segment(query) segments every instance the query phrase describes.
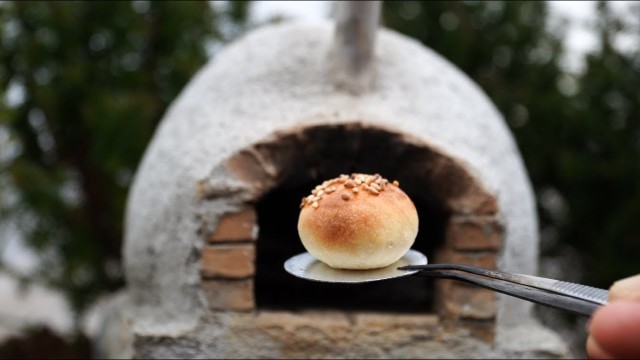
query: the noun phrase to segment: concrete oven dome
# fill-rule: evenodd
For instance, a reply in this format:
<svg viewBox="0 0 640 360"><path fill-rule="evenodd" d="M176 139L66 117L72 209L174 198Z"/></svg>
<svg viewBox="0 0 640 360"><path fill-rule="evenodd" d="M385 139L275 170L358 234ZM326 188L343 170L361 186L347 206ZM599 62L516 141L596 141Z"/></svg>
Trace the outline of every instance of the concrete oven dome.
<svg viewBox="0 0 640 360"><path fill-rule="evenodd" d="M238 255L247 262L230 264L236 271L203 269L202 258L228 214L240 213L288 178L294 178L293 167L329 175L321 162L312 166L303 161L315 144L328 143L322 152L343 151L370 134L382 134L405 150L397 156L414 165L398 170L401 178L445 176L449 183L431 191L442 198L452 224L470 224L483 232L499 231L499 240L493 248L497 269L535 275L538 255L538 236L533 194L523 163L512 137L500 114L477 85L441 56L411 39L383 28L378 31L371 68L371 82L357 95L336 85L328 59L335 29L331 22L291 23L262 27L227 47L198 73L168 110L147 150L131 188L127 205L124 254L128 287L115 302L102 343L104 353L141 357L342 357L499 357L566 356L566 347L555 334L537 323L532 314L532 303L499 295L486 315L477 315L496 331L490 337L470 336L467 327L454 325L465 318L465 308L436 310L440 315L394 315L390 321L374 311L327 315L321 312L275 311L256 309L252 291L255 251L246 244L234 249L233 235L219 243L225 251L211 254L214 267ZM454 258L427 253L432 262L484 255L473 247ZM261 230L258 223L244 222L254 243ZM286 343L286 336L311 344L302 350ZM433 166L421 166L424 155L436 160ZM129 337L115 346L113 333ZM249 290L233 287L234 281L249 286ZM422 185L417 180L411 189L419 192ZM407 149L418 149L413 157L406 155ZM393 156L380 166L392 166ZM202 280L210 274L219 280ZM123 327L116 333L108 327ZM380 325L381 333L370 330ZM227 302L227 307L214 305Z"/></svg>

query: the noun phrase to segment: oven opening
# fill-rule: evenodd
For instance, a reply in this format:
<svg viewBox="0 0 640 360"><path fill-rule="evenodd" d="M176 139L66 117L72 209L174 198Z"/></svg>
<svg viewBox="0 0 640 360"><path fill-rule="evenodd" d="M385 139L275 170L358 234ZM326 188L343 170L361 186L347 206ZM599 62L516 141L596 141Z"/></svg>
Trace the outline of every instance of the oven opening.
<svg viewBox="0 0 640 360"><path fill-rule="evenodd" d="M407 170L416 154L382 132L368 130L360 134L358 147L316 147L315 154L305 153L305 160L293 165L289 176L256 203L259 231L256 247L255 300L258 309L282 310L303 310L314 309L353 310L401 313L435 313L435 287L432 279L412 276L361 284L334 284L309 281L292 276L284 270L283 264L289 258L305 251L297 232L300 199L308 194L313 188L324 180L352 172L379 173L390 180L397 179L416 206L420 220L418 235L412 248L425 254L433 263L436 251L444 245L445 228L449 215L419 175ZM403 146L401 157L397 150L390 147ZM333 135L344 135L349 131L344 131ZM341 143L337 141L320 143ZM327 135L321 131L319 135Z"/></svg>

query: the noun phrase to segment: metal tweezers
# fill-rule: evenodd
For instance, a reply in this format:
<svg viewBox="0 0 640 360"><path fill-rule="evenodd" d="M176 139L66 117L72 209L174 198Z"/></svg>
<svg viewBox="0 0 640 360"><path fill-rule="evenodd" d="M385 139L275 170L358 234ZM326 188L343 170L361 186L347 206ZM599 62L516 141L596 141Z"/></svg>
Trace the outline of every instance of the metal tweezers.
<svg viewBox="0 0 640 360"><path fill-rule="evenodd" d="M496 270L491 270L473 266L452 264L434 264L430 265L411 265L398 268L400 270L418 270L418 275L436 278L452 279L470 283L502 293L522 299L561 310L565 310L576 314L590 316L597 308L608 303L608 291L601 289L563 281L527 275L509 273Z"/></svg>

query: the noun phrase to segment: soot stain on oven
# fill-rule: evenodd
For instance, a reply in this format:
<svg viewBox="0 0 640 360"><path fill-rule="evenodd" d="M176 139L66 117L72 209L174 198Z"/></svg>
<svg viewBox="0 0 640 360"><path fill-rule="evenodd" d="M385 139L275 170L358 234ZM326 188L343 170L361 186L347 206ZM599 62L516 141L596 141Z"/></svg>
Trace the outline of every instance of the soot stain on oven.
<svg viewBox="0 0 640 360"><path fill-rule="evenodd" d="M285 271L283 265L287 259L305 251L298 235L297 226L300 199L321 182L344 173L379 173L390 180L399 180L402 187L415 204L419 217L419 232L412 248L426 254L430 262L434 261L436 251L444 244L445 228L449 215L428 185L422 183L420 174L412 173L410 169L418 155L424 161L424 153L414 151L397 137L381 129L357 129L330 127L321 127L306 136L313 145L303 151L305 160L297 163L296 168L290 169L288 176L257 202L256 207L258 217L259 233L256 245L255 301L258 309L288 310L327 309L354 311L368 311L402 313L434 313L434 288L433 279L416 276L411 276L360 284L335 284L309 281L295 277Z"/></svg>

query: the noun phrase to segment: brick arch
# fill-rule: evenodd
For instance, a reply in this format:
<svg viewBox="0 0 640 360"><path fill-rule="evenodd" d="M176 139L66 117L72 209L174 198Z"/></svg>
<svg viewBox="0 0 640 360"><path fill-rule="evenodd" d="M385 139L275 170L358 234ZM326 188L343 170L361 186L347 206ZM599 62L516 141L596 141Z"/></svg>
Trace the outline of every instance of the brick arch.
<svg viewBox="0 0 640 360"><path fill-rule="evenodd" d="M448 213L444 230L444 240L431 262L449 262L495 268L497 255L502 246L503 228L497 217L497 200L467 168L464 162L415 137L389 129L356 123L300 127L279 132L234 154L198 184L197 194L200 202L228 201L234 210L227 213L213 225L203 221L203 234L206 244L200 253L200 271L204 296L211 311L251 312L257 309L254 294L254 277L256 273L256 243L259 233L259 220L256 214L256 205L265 195L285 182L295 184L311 179L325 180L329 174L349 173L354 169L377 169L380 174L392 173L400 180L403 188L411 196L419 196L438 204ZM437 283L435 309L443 325L456 325L466 327L482 339L492 340L496 311L495 294L488 290L449 281Z"/></svg>

